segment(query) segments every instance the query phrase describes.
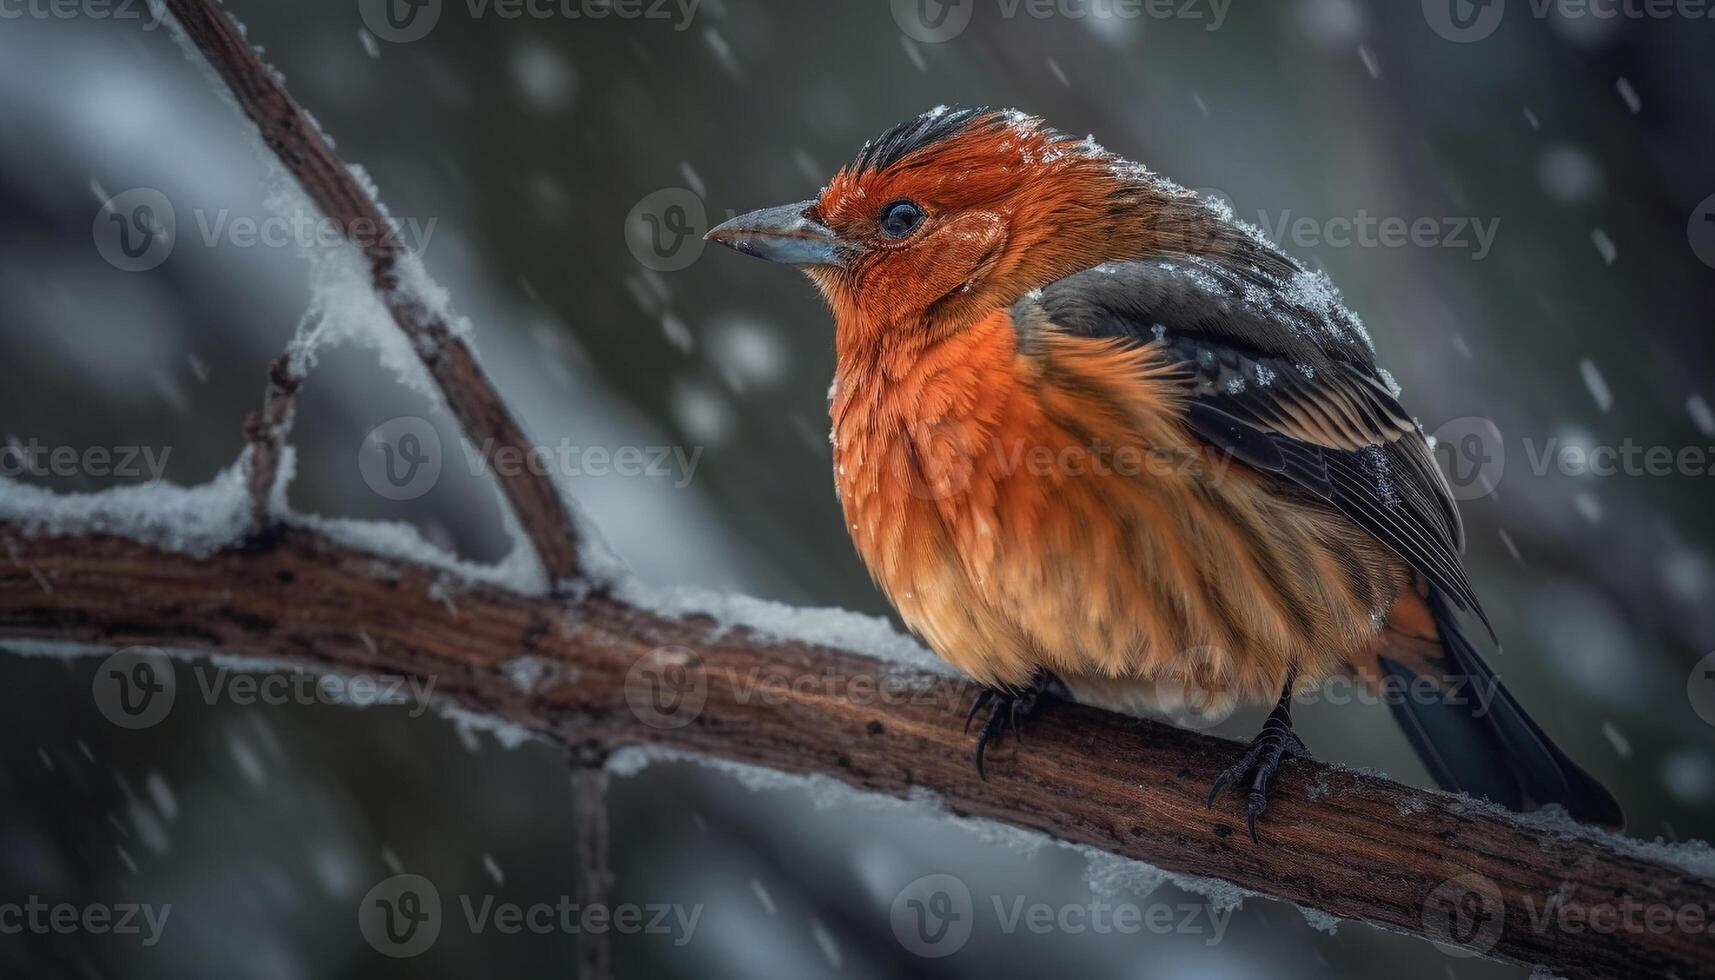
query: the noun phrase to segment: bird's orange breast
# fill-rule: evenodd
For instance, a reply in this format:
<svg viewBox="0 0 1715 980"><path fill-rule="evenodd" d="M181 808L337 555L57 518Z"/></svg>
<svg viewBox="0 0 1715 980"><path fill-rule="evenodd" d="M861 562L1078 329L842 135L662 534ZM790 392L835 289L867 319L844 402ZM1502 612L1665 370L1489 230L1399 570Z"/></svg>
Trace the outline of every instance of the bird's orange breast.
<svg viewBox="0 0 1715 980"><path fill-rule="evenodd" d="M1039 331L1022 351L1009 315L1003 309L948 337L916 346L843 348L831 407L837 487L852 540L869 569L909 625L954 666L986 684L1023 684L1040 665L1069 680L1142 681L1193 671L1198 689L1271 698L1291 665L1313 679L1375 639L1374 609L1385 609L1397 587L1397 565L1335 518L1283 501L1240 465L1210 453L1180 426L1179 379L1151 349Z"/></svg>

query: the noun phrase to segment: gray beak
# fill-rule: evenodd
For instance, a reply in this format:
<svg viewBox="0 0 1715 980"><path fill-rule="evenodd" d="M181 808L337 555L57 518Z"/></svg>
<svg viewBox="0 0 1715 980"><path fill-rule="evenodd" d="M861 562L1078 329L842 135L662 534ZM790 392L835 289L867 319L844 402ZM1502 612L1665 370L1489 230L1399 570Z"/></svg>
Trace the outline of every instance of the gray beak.
<svg viewBox="0 0 1715 980"><path fill-rule="evenodd" d="M842 265L839 240L832 230L806 217L804 213L816 204L813 199L760 210L738 216L714 227L704 236L708 240L718 242L743 253L772 261L795 265Z"/></svg>

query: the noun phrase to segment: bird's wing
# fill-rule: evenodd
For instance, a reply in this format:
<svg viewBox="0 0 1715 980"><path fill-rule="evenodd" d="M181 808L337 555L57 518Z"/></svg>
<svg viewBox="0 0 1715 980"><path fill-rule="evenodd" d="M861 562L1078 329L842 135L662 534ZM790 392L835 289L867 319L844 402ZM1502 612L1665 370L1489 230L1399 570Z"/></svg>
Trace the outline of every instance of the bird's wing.
<svg viewBox="0 0 1715 980"><path fill-rule="evenodd" d="M1417 424L1398 402L1387 379L1377 368L1362 329L1322 278L1306 273L1296 283L1193 258L1106 264L1071 275L1021 299L1013 312L1023 351L1031 347L1030 329L1051 329L1093 338L1117 338L1151 346L1182 369L1187 407L1184 423L1200 439L1281 482L1285 489L1332 508L1378 539L1460 607L1484 616L1462 566L1463 529L1452 495Z"/></svg>

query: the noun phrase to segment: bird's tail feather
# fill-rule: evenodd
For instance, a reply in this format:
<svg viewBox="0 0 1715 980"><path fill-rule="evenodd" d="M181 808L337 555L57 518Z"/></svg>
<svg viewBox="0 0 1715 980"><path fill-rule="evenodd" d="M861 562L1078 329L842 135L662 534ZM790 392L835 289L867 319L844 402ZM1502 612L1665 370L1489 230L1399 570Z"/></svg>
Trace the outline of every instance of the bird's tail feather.
<svg viewBox="0 0 1715 980"><path fill-rule="evenodd" d="M1453 610L1441 595L1431 589L1423 610L1433 627L1433 637L1414 631L1397 634L1401 642L1379 656L1379 667L1403 694L1389 699L1394 716L1434 779L1445 789L1485 798L1520 812L1558 803L1577 819L1613 827L1623 825L1623 813L1613 795L1557 748L1499 681L1460 626ZM1428 674L1435 684L1413 683ZM1438 696L1425 696L1432 687Z"/></svg>

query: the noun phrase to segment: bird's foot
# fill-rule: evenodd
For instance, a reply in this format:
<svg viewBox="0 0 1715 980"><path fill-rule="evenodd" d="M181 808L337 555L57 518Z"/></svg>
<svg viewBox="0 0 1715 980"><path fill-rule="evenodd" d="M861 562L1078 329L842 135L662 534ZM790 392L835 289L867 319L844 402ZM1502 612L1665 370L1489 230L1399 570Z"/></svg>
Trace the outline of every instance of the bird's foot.
<svg viewBox="0 0 1715 980"><path fill-rule="evenodd" d="M986 706L992 706L977 736L975 747L975 763L979 778L986 779L984 760L986 748L991 741L1004 735L1009 728L1016 739L1022 741L1023 723L1038 712L1063 686L1055 675L1044 669L1038 669L1028 684L1022 687L985 688L978 694L967 713L964 729L968 732L975 717Z"/></svg>
<svg viewBox="0 0 1715 980"><path fill-rule="evenodd" d="M1257 843L1256 821L1267 809L1269 785L1273 777L1286 760L1309 755L1308 748L1290 726L1290 680L1286 691L1258 734L1238 761L1217 777L1208 795L1206 805L1211 806L1222 789L1231 782L1236 793L1244 791L1248 784L1247 827L1253 843Z"/></svg>

